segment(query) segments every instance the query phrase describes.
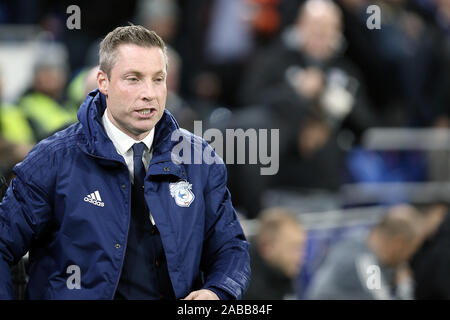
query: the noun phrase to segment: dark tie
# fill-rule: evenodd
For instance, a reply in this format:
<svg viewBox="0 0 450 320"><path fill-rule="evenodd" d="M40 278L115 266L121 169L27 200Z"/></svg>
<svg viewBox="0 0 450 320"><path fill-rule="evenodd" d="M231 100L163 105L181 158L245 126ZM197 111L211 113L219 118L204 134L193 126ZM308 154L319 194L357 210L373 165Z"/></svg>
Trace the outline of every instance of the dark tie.
<svg viewBox="0 0 450 320"><path fill-rule="evenodd" d="M132 148L133 150L133 156L134 178L134 185L137 191L137 188L142 188L144 185L144 180L146 173L144 165L142 161L143 153L143 152L145 148L145 144L141 142L142 143L135 143Z"/></svg>
<svg viewBox="0 0 450 320"><path fill-rule="evenodd" d="M145 144L141 142L133 145L133 162L134 172L133 195L133 206L134 208L133 213L138 224L138 228L150 228L152 224L149 217L149 211L145 200L144 193L144 181L146 173L144 165L142 159Z"/></svg>

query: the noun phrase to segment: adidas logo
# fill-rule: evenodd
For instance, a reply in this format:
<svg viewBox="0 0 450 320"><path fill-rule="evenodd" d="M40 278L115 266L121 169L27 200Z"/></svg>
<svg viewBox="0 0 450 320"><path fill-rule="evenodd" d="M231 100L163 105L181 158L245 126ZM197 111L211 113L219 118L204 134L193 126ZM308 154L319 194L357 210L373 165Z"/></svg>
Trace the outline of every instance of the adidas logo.
<svg viewBox="0 0 450 320"><path fill-rule="evenodd" d="M104 207L104 202L102 202L102 200L100 196L100 194L98 190L96 190L96 191L90 194L85 197L84 196L84 201L95 205L100 207Z"/></svg>

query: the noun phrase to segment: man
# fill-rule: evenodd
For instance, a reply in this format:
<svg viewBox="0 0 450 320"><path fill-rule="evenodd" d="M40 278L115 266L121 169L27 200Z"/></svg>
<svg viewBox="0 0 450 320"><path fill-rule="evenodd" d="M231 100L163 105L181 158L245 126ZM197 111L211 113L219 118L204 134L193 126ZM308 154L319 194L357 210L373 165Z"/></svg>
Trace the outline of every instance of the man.
<svg viewBox="0 0 450 320"><path fill-rule="evenodd" d="M1 69L0 71L0 175L5 175L9 179L12 167L17 163L23 160L32 147L32 131L23 113L16 106L6 103L3 99L3 82L1 78Z"/></svg>
<svg viewBox="0 0 450 320"><path fill-rule="evenodd" d="M412 299L411 278L408 274L410 269L406 266L407 261L418 248L423 238L422 220L418 212L412 206L402 205L391 208L378 224L374 226L365 239L354 239L344 240L331 249L313 279L307 293L308 299L335 300L369 300L378 299L382 300L401 299Z"/></svg>
<svg viewBox="0 0 450 320"><path fill-rule="evenodd" d="M215 299L240 298L247 287L250 275L248 245L233 207L226 184L226 169L223 163L193 165L173 160L172 150L178 143L171 138L176 130L195 148L203 148L213 154L212 148L199 138L179 128L171 114L165 110L167 64L164 42L157 34L140 26L118 27L106 36L100 46L100 69L97 75L98 89L90 93L78 112L79 122L43 141L34 148L23 162L15 167L16 178L12 182L0 207L0 298L12 298L12 291L8 265L14 263L29 249L30 264L27 299Z"/></svg>
<svg viewBox="0 0 450 320"><path fill-rule="evenodd" d="M272 299L276 300L292 298L295 297L295 291L293 287L293 282L298 276L303 259L304 248L306 241L306 232L300 224L293 213L286 209L282 208L271 208L263 211L261 214L260 226L253 245L250 251L252 266L252 279L248 290L244 297L246 299Z"/></svg>
<svg viewBox="0 0 450 320"><path fill-rule="evenodd" d="M288 124L298 127L300 121L311 112L322 115L332 128L347 128L358 134L368 127L374 125L372 110L367 102L364 83L358 69L345 56L345 43L343 35L343 26L341 9L331 0L308 0L303 3L298 12L297 18L294 24L283 32L279 40L259 55L249 69L241 93L241 100L244 105L267 105L274 110L275 114Z"/></svg>
<svg viewBox="0 0 450 320"><path fill-rule="evenodd" d="M249 106L248 113L240 115L240 119L248 119L248 127L266 127L279 128L280 140L280 168L278 174L265 179L255 191L253 186L251 192L256 193L250 202L242 199L242 204L253 216L258 212L257 203L265 189L298 189L309 192L337 192L342 183L342 169L345 164L345 152L359 137L364 130L376 124L365 93L364 84L358 71L344 55L345 49L342 32L342 15L340 9L332 0L309 0L303 2L299 9L295 23L284 31L276 42L257 55L254 61L249 67L243 82L241 97L242 105ZM252 167L237 168L239 176L254 176L238 186L232 192L237 195L244 194L249 187L245 182L252 181L256 178ZM257 125L250 113L257 109L259 120ZM239 199L235 198L235 203L239 205Z"/></svg>
<svg viewBox="0 0 450 320"><path fill-rule="evenodd" d="M67 109L63 106L64 90L67 79L66 53L64 47L55 45L47 47L38 53L34 66L32 81L31 87L23 93L16 103L20 111L26 119L32 131L32 142L36 143L43 139L48 137L57 131L67 127L76 121L76 111Z"/></svg>

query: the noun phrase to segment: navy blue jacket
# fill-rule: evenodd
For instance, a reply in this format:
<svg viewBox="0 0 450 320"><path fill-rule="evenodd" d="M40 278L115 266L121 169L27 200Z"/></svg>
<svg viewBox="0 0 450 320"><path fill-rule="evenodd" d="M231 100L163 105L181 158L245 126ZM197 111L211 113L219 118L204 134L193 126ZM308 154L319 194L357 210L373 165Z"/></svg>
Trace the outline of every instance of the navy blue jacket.
<svg viewBox="0 0 450 320"><path fill-rule="evenodd" d="M103 128L101 119L106 107L105 97L97 89L89 94L78 112L79 122L36 145L23 162L13 168L16 174L0 206L0 298L13 298L10 265L16 262L28 251L30 260L29 279L26 296L31 299L113 299L118 284L126 250L130 218L131 182L124 159L118 154ZM166 110L155 128L152 159L145 180L145 198L160 233L167 260L168 270L176 298L182 298L198 288L216 287L239 299L248 286L250 275L248 246L226 186L226 166L204 140L180 128L170 113ZM205 150L213 155L218 163L189 164L171 153L180 144L172 138L172 132L178 132L178 136L194 151ZM185 186L174 191L174 186ZM79 275L79 286L75 280Z"/></svg>

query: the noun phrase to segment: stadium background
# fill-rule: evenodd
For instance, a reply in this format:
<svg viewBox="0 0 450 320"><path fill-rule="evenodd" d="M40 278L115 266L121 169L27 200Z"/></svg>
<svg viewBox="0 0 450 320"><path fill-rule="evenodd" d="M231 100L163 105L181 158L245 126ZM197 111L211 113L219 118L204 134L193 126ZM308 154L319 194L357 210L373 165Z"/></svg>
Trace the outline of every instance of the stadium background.
<svg viewBox="0 0 450 320"><path fill-rule="evenodd" d="M193 130L193 120L203 120L203 128L276 128L280 129L280 172L275 176L261 176L257 165L228 164L229 184L234 202L249 238L256 233L260 210L274 206L287 207L297 214L308 233L304 262L297 283L296 299L301 297L316 269L331 246L342 238L355 237L368 230L382 215L386 206L405 202L419 206L448 202L450 187L449 183L450 69L450 0L335 0L342 13L342 35L338 54L344 59L360 91L352 97L352 107L358 115L348 122L347 115L314 111L316 107L293 96L283 78L264 71L264 67L285 68L280 50L289 34L297 27L298 10L303 0L172 0L88 1L0 0L0 78L1 168L3 176L10 177L12 167L30 147L53 132L75 121L76 110L86 93L89 70L97 64L97 47L102 37L115 27L131 23L144 25L160 34L169 46L170 69L168 106L183 127ZM381 29L367 28L367 7L373 3L381 8ZM69 29L67 7L77 4L81 11L81 29ZM300 142L310 137L316 142L305 147ZM326 64L313 66L326 73ZM280 65L266 65L268 61L279 61Z"/></svg>

